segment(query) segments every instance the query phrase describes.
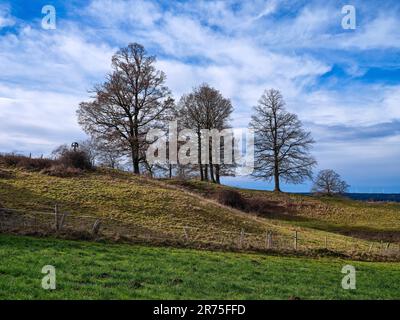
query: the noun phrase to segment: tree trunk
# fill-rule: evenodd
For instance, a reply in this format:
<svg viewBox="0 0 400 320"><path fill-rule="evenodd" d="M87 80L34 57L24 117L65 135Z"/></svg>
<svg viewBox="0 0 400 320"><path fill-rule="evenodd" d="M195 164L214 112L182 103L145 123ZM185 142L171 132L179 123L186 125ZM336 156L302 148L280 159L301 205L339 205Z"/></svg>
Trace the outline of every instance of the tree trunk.
<svg viewBox="0 0 400 320"><path fill-rule="evenodd" d="M277 161L275 161L274 176L274 183L275 187L274 188L274 192L281 192L280 187L279 170L279 165Z"/></svg>
<svg viewBox="0 0 400 320"><path fill-rule="evenodd" d="M201 149L201 136L200 131L197 132L198 140L198 162L199 166L200 174L201 181L204 181L204 176L202 164L201 157L202 156Z"/></svg>
<svg viewBox="0 0 400 320"><path fill-rule="evenodd" d="M140 174L139 161L139 160L134 154L133 157L133 172L136 174Z"/></svg>
<svg viewBox="0 0 400 320"><path fill-rule="evenodd" d="M273 136L274 156L274 182L275 186L274 188L274 192L281 192L280 188L279 173L279 162L278 143L277 138L278 134L277 125L277 118L276 109L274 109L273 114L274 121Z"/></svg>
<svg viewBox="0 0 400 320"><path fill-rule="evenodd" d="M173 178L172 177L172 164L169 164L169 179Z"/></svg>
<svg viewBox="0 0 400 320"><path fill-rule="evenodd" d="M133 172L136 174L140 174L139 159L139 153L138 146L134 144L131 146L132 156Z"/></svg>
<svg viewBox="0 0 400 320"><path fill-rule="evenodd" d="M208 164L204 165L204 180L207 181L208 181L208 165L206 165Z"/></svg>
<svg viewBox="0 0 400 320"><path fill-rule="evenodd" d="M219 184L220 184L220 166L218 163L216 166L215 164L216 172L216 183Z"/></svg>
<svg viewBox="0 0 400 320"><path fill-rule="evenodd" d="M136 113L134 116L134 122L132 123L133 135L133 143L132 147L133 153L132 151L133 157L133 165L134 173L139 175L140 174L139 161L139 143L138 139L139 135L138 122L138 117ZM136 100L136 104L137 106L137 102Z"/></svg>
<svg viewBox="0 0 400 320"><path fill-rule="evenodd" d="M209 166L210 172L210 178L213 183L217 183L216 182L214 175L214 167L211 163Z"/></svg>
<svg viewBox="0 0 400 320"><path fill-rule="evenodd" d="M211 181L214 183L216 183L214 175L214 167L212 159L212 142L209 142L209 161L210 175Z"/></svg>
<svg viewBox="0 0 400 320"><path fill-rule="evenodd" d="M276 175L275 173L274 179L275 185L274 192L281 192L280 187L279 175Z"/></svg>

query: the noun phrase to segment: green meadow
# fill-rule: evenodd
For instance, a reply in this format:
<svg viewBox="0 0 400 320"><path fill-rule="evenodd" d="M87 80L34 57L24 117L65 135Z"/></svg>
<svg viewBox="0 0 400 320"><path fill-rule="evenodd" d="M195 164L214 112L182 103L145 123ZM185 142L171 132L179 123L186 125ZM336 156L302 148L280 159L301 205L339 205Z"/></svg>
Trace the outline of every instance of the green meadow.
<svg viewBox="0 0 400 320"><path fill-rule="evenodd" d="M228 253L185 249L63 240L51 238L39 238L5 235L0 235L0 299L295 299L400 299L400 263L366 262L358 262L333 258L311 258L271 256L258 254ZM341 286L342 276L342 266L352 264L356 269L356 290L344 290ZM45 265L53 265L56 269L56 290L44 290L41 285L42 279L45 275L40 272Z"/></svg>

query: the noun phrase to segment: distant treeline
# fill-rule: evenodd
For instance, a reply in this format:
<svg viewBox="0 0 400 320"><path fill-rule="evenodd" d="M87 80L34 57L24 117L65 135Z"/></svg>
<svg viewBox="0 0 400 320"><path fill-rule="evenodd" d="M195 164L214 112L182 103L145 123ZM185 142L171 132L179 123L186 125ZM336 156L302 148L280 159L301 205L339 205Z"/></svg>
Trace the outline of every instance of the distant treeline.
<svg viewBox="0 0 400 320"><path fill-rule="evenodd" d="M349 193L345 195L350 198L355 200L368 201L393 202L400 202L400 194L396 194L376 193Z"/></svg>
<svg viewBox="0 0 400 320"><path fill-rule="evenodd" d="M345 197L355 200L363 201L382 202L400 202L400 193L396 194L392 193L393 194L385 193L345 193L344 196ZM302 193L300 194L307 195L311 195L311 193Z"/></svg>

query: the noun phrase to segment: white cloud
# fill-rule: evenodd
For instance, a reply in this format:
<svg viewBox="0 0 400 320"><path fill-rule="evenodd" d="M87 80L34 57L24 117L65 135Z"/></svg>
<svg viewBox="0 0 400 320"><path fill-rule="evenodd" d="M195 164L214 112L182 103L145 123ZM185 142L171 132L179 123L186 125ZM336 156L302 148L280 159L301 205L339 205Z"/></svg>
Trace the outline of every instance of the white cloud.
<svg viewBox="0 0 400 320"><path fill-rule="evenodd" d="M273 13L277 10L278 5L276 1L271 0L266 3L264 9L253 19L257 20L267 16Z"/></svg>
<svg viewBox="0 0 400 320"><path fill-rule="evenodd" d="M59 144L73 140L78 140L84 136L77 123L75 114L76 106L86 97L73 94L59 93L43 90L28 90L22 87L0 85L0 121L1 125L0 134L0 150L32 152L38 154L44 153L48 154L52 149Z"/></svg>
<svg viewBox="0 0 400 320"><path fill-rule="evenodd" d="M50 31L32 27L27 24L22 24L15 34L10 33L0 36L0 64L2 68L0 77L0 151L11 151L15 150L38 153L49 153L56 145L85 136L77 124L75 112L80 102L88 98L88 90L92 88L95 83L103 80L105 75L110 69L112 53L116 50L105 43L95 43L91 41L73 25L66 23L64 28Z"/></svg>
<svg viewBox="0 0 400 320"><path fill-rule="evenodd" d="M386 12L379 14L373 21L367 21L357 29L356 29L354 33L349 36L342 35L335 40L342 48L354 48L364 50L373 49L400 48L400 20L397 12Z"/></svg>
<svg viewBox="0 0 400 320"><path fill-rule="evenodd" d="M0 64L6 66L0 75L1 79L10 79L14 82L19 82L29 86L43 85L61 90L71 89L80 91L90 89L81 87L91 85L87 80L101 77L109 70L111 57L114 50L104 43L96 44L87 39L74 27L51 31L24 26L17 34L7 34L3 36L0 45Z"/></svg>
<svg viewBox="0 0 400 320"><path fill-rule="evenodd" d="M93 0L86 9L85 13L95 19L101 19L101 21L105 27L116 29L122 25L136 25L137 27L146 28L152 27L157 20L162 17L157 5L149 1L135 0L129 0L125 1L117 0Z"/></svg>
<svg viewBox="0 0 400 320"><path fill-rule="evenodd" d="M328 143L320 143L315 153L319 161L319 169L332 168L341 173L344 177L348 177L354 180L354 187L363 182L370 185L375 183L384 185L387 181L391 181L397 183L400 176L398 170L398 163L393 159L399 159L400 155L400 150L398 146L400 142L400 135L395 135L391 137L371 139L363 143L359 141L345 141L339 142L331 141Z"/></svg>
<svg viewBox="0 0 400 320"><path fill-rule="evenodd" d="M400 118L400 86L367 85L369 86L354 85L349 87L343 87L341 91L333 91L321 90L310 92L304 92L294 97L289 97L289 101L293 104L295 111L299 113L301 118L322 125L365 126L389 122Z"/></svg>
<svg viewBox="0 0 400 320"><path fill-rule="evenodd" d="M16 23L16 19L10 15L10 8L9 6L4 4L0 4L0 29L6 27L12 26Z"/></svg>

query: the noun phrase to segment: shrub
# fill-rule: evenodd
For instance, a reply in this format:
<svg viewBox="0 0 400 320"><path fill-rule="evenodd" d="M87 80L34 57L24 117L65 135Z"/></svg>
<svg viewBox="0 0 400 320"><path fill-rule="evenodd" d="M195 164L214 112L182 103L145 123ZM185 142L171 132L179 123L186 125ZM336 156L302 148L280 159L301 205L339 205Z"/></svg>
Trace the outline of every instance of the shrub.
<svg viewBox="0 0 400 320"><path fill-rule="evenodd" d="M54 163L54 160L46 159L33 159L25 157L23 157L19 163L18 162L17 167L27 169L27 170L38 171L51 167Z"/></svg>
<svg viewBox="0 0 400 320"><path fill-rule="evenodd" d="M262 215L269 215L273 214L280 213L286 209L280 207L276 201L271 201L256 197L254 198L244 198L238 191L232 190L222 190L217 192L217 199L219 203L223 204L228 206L245 212L254 213Z"/></svg>
<svg viewBox="0 0 400 320"><path fill-rule="evenodd" d="M0 155L0 163L4 165L4 166L11 167L16 167L16 166L20 160L21 156L14 155L10 154L11 155L3 154L5 155Z"/></svg>
<svg viewBox="0 0 400 320"><path fill-rule="evenodd" d="M219 192L218 193L218 199L219 203L241 210L242 210L246 209L247 205L247 201L242 196L239 192L232 190L223 190Z"/></svg>
<svg viewBox="0 0 400 320"><path fill-rule="evenodd" d="M9 154L5 154L7 155L0 155L0 163L8 167L14 167L28 169L26 170L39 171L48 168L55 164L55 161L50 159L36 158L32 158L19 155Z"/></svg>
<svg viewBox="0 0 400 320"><path fill-rule="evenodd" d="M68 177L73 177L81 174L82 172L83 171L77 168L67 167L62 164L57 164L59 165L54 165L41 171L42 174L46 174L50 176L63 177L61 178Z"/></svg>
<svg viewBox="0 0 400 320"><path fill-rule="evenodd" d="M257 198L250 198L252 199L248 199L247 202L246 211L257 213L264 213L266 208L266 201L263 200L265 199Z"/></svg>
<svg viewBox="0 0 400 320"><path fill-rule="evenodd" d="M72 177L81 174L82 170L88 170L93 168L89 156L83 151L76 151L64 150L57 160L53 160L44 158L32 158L19 155L9 154L0 155L0 164L7 167L23 168L32 171L39 171L44 174L61 177ZM6 174L0 173L0 177L6 178Z"/></svg>
<svg viewBox="0 0 400 320"><path fill-rule="evenodd" d="M263 215L280 214L289 210L291 210L282 206L276 201L266 200L262 198L257 197L255 198L251 198L247 200L247 206L245 210L245 211L250 212L251 212Z"/></svg>
<svg viewBox="0 0 400 320"><path fill-rule="evenodd" d="M69 167L82 170L91 170L93 167L89 156L86 152L82 151L81 151L64 150L61 154L58 160L63 166L67 168Z"/></svg>
<svg viewBox="0 0 400 320"><path fill-rule="evenodd" d="M9 173L11 172L5 171L0 169L0 179L10 179L14 177L13 174Z"/></svg>

